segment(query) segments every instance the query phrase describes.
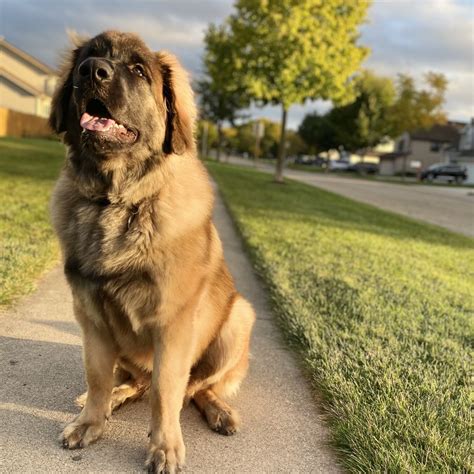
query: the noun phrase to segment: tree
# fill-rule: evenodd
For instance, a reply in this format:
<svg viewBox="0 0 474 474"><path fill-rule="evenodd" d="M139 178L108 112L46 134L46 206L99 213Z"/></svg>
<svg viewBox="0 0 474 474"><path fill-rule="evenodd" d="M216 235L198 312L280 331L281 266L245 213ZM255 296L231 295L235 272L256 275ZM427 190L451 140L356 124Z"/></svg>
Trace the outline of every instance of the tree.
<svg viewBox="0 0 474 474"><path fill-rule="evenodd" d="M218 146L218 134L216 125L212 122L205 120L198 120L197 129L197 137L198 141L201 145L201 154L205 157L209 148L216 147Z"/></svg>
<svg viewBox="0 0 474 474"><path fill-rule="evenodd" d="M392 80L388 77L378 76L369 70L364 70L358 76L355 81L355 86L357 97L351 108L354 116L355 124L355 134L353 134L352 149L355 150L362 148L370 148L376 145L385 137L393 133L390 117L390 110L395 100L395 88Z"/></svg>
<svg viewBox="0 0 474 474"><path fill-rule="evenodd" d="M278 149L278 145L281 133L279 124L266 119L263 120L259 120L264 123L264 133L260 143L260 147L262 156L268 156L274 158L276 157L276 153Z"/></svg>
<svg viewBox="0 0 474 474"><path fill-rule="evenodd" d="M431 72L426 75L430 90L417 90L413 79L407 75L398 75L397 88L391 78L379 76L368 70L364 70L353 78L353 86L356 98L352 103L332 109L323 116L311 113L305 117L299 128L300 135L306 142L320 150L326 150L330 148L338 148L341 144L346 150L356 151L362 148L369 148L374 146L387 136L395 137L404 131L412 131L419 128L428 128L433 124L443 122L446 118L441 109L447 84L445 77Z"/></svg>
<svg viewBox="0 0 474 474"><path fill-rule="evenodd" d="M236 0L236 12L229 21L234 44L239 51L239 59L236 63L239 75L253 99L262 105L269 103L280 105L282 110L281 131L275 179L281 183L285 151L285 140L287 115L290 105L316 99L330 99L337 103L349 99L351 90L348 84L348 77L354 73L367 53L367 49L357 45L358 35L357 27L364 20L369 3L355 0L273 0Z"/></svg>
<svg viewBox="0 0 474 474"><path fill-rule="evenodd" d="M249 105L249 101L242 84L234 80L233 75L236 59L236 51L229 34L228 28L224 25L219 27L211 24L205 35L204 69L205 77L197 82L197 90L200 100L202 118L215 123L217 127L217 158L219 162L223 136L223 126L226 121L233 123L239 116L239 111Z"/></svg>
<svg viewBox="0 0 474 474"><path fill-rule="evenodd" d="M442 108L445 101L445 95L448 84L446 77L442 73L428 72L424 77L426 83L429 88L418 90L416 88L414 78L406 74L399 74L397 80L397 98L390 112L392 123L393 136L397 136L406 131L410 132L419 129L426 129L436 124L446 122L446 115Z"/></svg>
<svg viewBox="0 0 474 474"><path fill-rule="evenodd" d="M299 127L298 132L301 137L307 145L313 148L317 153L337 147L342 143L338 142L338 137L334 127L327 114L322 116L315 112L313 112L305 116Z"/></svg>
<svg viewBox="0 0 474 474"><path fill-rule="evenodd" d="M280 128L278 124L266 119L260 119L246 122L236 127L236 134L234 144L236 150L241 153L247 153L254 156L256 144L255 125L258 122L263 122L264 126L264 133L260 141L260 154L263 156L269 156L276 157L280 135Z"/></svg>
<svg viewBox="0 0 474 474"><path fill-rule="evenodd" d="M234 141L234 145L235 149L238 153L246 153L250 155L253 151L255 143L255 137L252 128L252 122L247 122L236 127L236 133Z"/></svg>
<svg viewBox="0 0 474 474"><path fill-rule="evenodd" d="M337 148L342 145L347 150L355 151L361 148L374 147L383 137L392 134L390 112L395 100L395 88L393 82L390 78L378 76L368 70L364 70L353 78L353 86L356 97L352 103L339 107L335 107L322 117L314 114L307 115L300 126L299 133L305 141L321 150L326 150L332 148Z"/></svg>
<svg viewBox="0 0 474 474"><path fill-rule="evenodd" d="M287 151L290 156L293 156L303 154L307 154L309 151L308 147L304 141L296 131L292 130L287 130Z"/></svg>

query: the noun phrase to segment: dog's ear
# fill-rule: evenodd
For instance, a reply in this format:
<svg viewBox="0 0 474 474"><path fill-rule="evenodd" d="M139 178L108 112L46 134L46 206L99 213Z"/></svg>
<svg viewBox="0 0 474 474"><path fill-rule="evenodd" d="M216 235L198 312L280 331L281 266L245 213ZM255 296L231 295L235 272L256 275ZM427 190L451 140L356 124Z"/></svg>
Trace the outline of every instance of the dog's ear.
<svg viewBox="0 0 474 474"><path fill-rule="evenodd" d="M166 107L166 128L165 139L163 145L163 151L168 154L173 153L178 154L182 154L195 147L194 138L194 130L196 115L197 112L193 93L187 72L183 68L175 56L166 52L157 52L159 66L163 81L163 90L162 92Z"/></svg>
<svg viewBox="0 0 474 474"><path fill-rule="evenodd" d="M52 130L58 134L66 131L67 123L68 110L73 90L73 72L82 47L87 40L69 32L69 36L75 48L63 55L62 64L59 71L59 76L55 91L53 95L49 120L49 124Z"/></svg>

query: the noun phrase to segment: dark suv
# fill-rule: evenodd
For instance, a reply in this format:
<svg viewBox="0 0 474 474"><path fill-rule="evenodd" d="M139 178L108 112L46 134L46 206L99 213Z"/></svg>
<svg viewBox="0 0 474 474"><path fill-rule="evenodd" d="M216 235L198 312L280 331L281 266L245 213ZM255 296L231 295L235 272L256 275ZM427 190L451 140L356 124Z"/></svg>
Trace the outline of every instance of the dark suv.
<svg viewBox="0 0 474 474"><path fill-rule="evenodd" d="M462 183L467 177L467 172L466 168L456 164L436 164L432 165L422 172L420 178L422 180L432 181L439 178L450 181L454 181L458 183Z"/></svg>
<svg viewBox="0 0 474 474"><path fill-rule="evenodd" d="M355 172L361 174L373 174L371 175L377 174L379 170L379 166L377 164L368 162L359 162L357 163L349 166L347 169L348 172Z"/></svg>

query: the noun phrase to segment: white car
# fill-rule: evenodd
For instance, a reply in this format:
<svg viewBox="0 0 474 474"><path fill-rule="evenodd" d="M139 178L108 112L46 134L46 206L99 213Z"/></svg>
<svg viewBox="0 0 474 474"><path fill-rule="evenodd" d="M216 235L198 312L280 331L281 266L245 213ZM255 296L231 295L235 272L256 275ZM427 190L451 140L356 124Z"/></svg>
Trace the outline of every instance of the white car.
<svg viewBox="0 0 474 474"><path fill-rule="evenodd" d="M328 164L328 169L331 171L346 171L350 165L350 161L336 160L330 160Z"/></svg>

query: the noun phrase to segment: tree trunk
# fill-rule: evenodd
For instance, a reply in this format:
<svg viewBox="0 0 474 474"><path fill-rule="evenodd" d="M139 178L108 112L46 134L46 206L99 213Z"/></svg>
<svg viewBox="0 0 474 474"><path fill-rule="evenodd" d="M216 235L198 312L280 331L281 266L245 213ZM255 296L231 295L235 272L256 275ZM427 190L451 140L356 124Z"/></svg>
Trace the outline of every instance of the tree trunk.
<svg viewBox="0 0 474 474"><path fill-rule="evenodd" d="M218 131L217 149L216 154L216 158L217 162L220 162L221 149L222 143L222 125L220 122L217 127Z"/></svg>
<svg viewBox="0 0 474 474"><path fill-rule="evenodd" d="M261 141L260 132L260 123L258 120L255 125L256 127L256 138L254 156L254 163L255 167L257 167L260 154L260 139Z"/></svg>
<svg viewBox="0 0 474 474"><path fill-rule="evenodd" d="M208 158L208 130L209 124L205 121L203 121L202 124L201 148L201 159L204 159L203 160Z"/></svg>
<svg viewBox="0 0 474 474"><path fill-rule="evenodd" d="M280 140L278 152L275 175L275 181L278 183L284 183L283 176L283 170L286 152L286 130L287 114L287 110L283 104L282 107L282 112L281 129Z"/></svg>

